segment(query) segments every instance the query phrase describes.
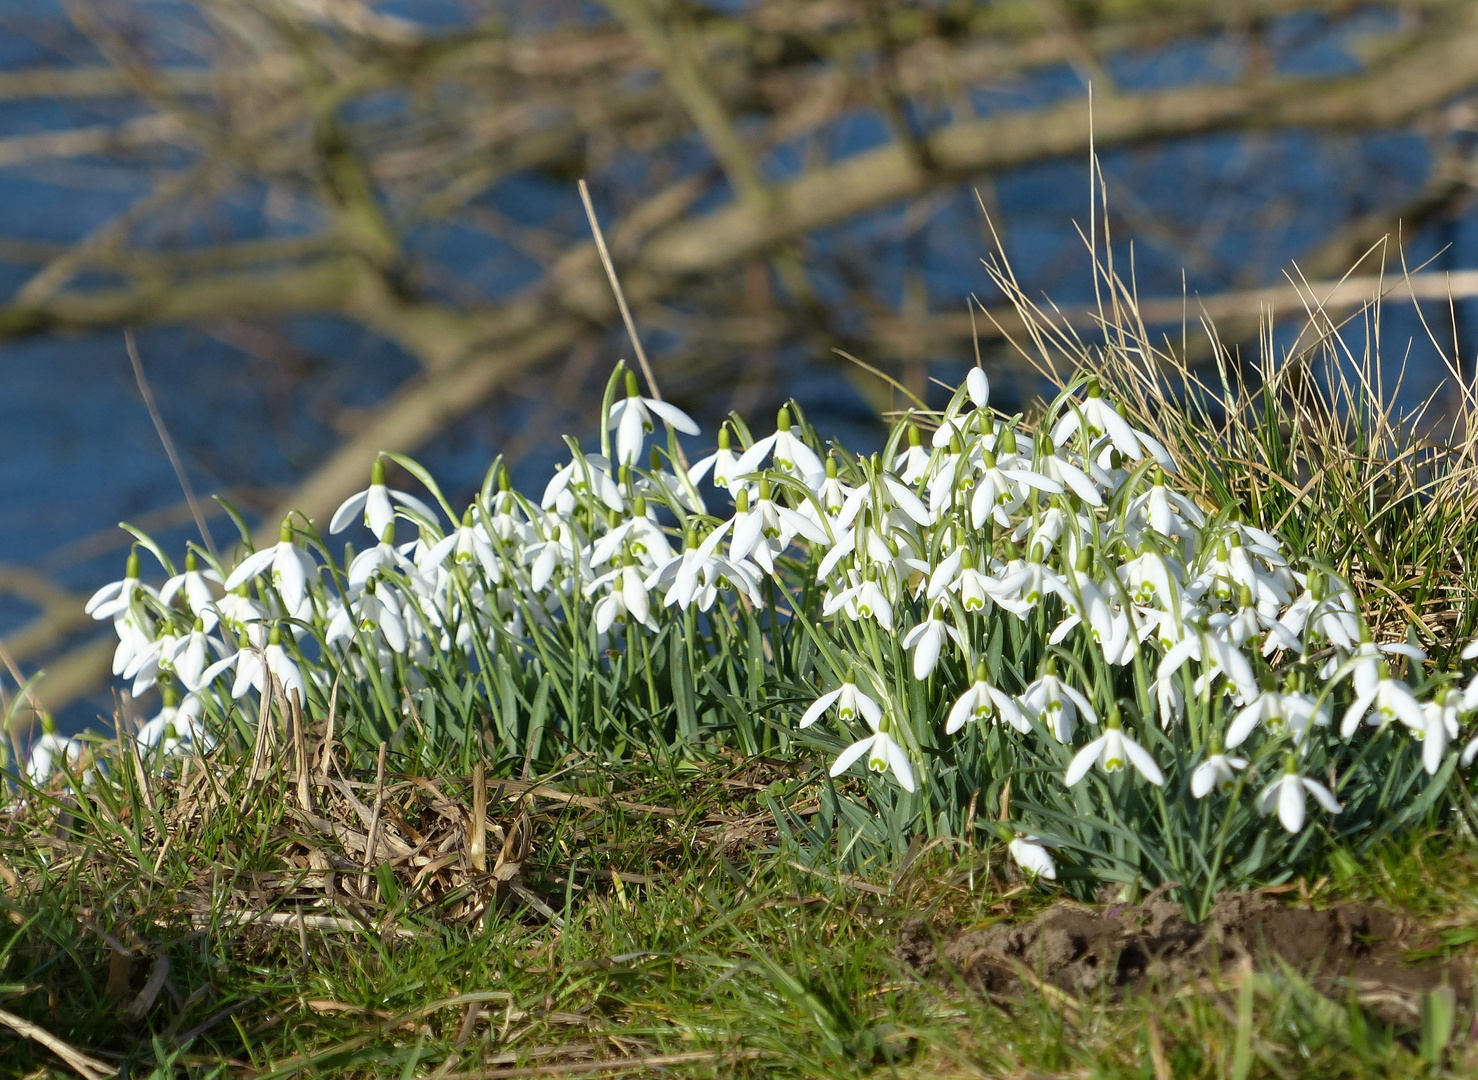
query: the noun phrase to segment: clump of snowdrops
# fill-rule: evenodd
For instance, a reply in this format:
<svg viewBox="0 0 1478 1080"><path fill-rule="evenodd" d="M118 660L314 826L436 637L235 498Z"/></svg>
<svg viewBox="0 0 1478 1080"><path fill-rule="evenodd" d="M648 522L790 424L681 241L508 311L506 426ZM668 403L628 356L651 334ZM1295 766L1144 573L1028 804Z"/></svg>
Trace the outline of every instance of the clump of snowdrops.
<svg viewBox="0 0 1478 1080"><path fill-rule="evenodd" d="M1414 644L1373 641L1350 585L1315 559L1291 560L1278 536L1241 521L1234 507L1200 506L1179 488L1173 458L1089 377L1068 385L1036 425L991 411L986 373L976 367L940 414L912 413L895 422L882 452L861 456L821 442L794 404L780 410L774 432L756 439L737 415L719 427L716 450L688 466L676 439L700 430L681 409L641 393L635 375L618 365L605 394L599 454L566 439L570 457L536 500L516 491L496 460L474 502L458 512L414 460L386 454L328 524L329 536L366 529L371 543L337 558L311 521L284 520L276 545L241 555L225 564L192 547L182 569L141 533L123 579L98 591L86 608L118 631L114 668L136 697L161 684L166 704L138 735L157 764L237 736L249 743L260 708L241 708L245 698L298 695L312 717L334 705L345 733L367 747L416 729L422 751L544 765L571 749L676 761L714 744L767 755L824 748L825 770L796 780L821 787L820 812L805 817L772 800L784 841L855 867L928 835L1003 840L1023 873L1089 893L1105 882L1174 886L1194 909L1228 884L1279 881L1308 866L1335 841L1362 844L1446 812L1477 752L1478 680L1432 667ZM51 735L33 754L32 779L78 756ZM427 489L425 498L386 486L385 460L394 460ZM159 560L167 579L157 588L142 579L141 551Z"/></svg>

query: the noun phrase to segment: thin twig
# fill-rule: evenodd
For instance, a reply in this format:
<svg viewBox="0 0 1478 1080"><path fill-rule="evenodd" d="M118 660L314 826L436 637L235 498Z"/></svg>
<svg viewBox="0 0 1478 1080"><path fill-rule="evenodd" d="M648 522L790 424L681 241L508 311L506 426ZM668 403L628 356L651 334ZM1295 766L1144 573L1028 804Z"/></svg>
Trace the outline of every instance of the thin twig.
<svg viewBox="0 0 1478 1080"><path fill-rule="evenodd" d="M37 1042L49 1049L86 1080L97 1080L116 1075L116 1069L79 1051L37 1025L5 1010L0 1010L0 1023L10 1028L22 1036Z"/></svg>
<svg viewBox="0 0 1478 1080"><path fill-rule="evenodd" d="M586 181L582 177L578 182L579 191L601 261L615 297L621 315L652 398L658 401L664 400L641 341L596 215ZM680 444L676 444L679 462L685 472L690 468Z"/></svg>
<svg viewBox="0 0 1478 1080"><path fill-rule="evenodd" d="M578 182L579 191L601 261L613 291L621 315L652 397L659 402L663 399L654 374L643 347L595 212L586 181L582 177Z"/></svg>
<svg viewBox="0 0 1478 1080"><path fill-rule="evenodd" d="M125 329L124 336L127 351L142 397L176 475L206 547L213 558L219 561L219 556L202 510L156 404L150 385L145 375L134 337L131 329Z"/></svg>

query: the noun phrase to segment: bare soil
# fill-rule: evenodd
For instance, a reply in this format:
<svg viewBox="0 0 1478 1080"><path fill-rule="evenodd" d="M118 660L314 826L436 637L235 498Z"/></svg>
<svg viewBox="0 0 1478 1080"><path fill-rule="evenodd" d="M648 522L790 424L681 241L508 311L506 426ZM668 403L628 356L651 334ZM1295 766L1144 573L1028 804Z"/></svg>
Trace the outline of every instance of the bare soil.
<svg viewBox="0 0 1478 1080"><path fill-rule="evenodd" d="M1370 1011L1389 1023L1408 1026L1416 1021L1422 994L1443 985L1451 986L1461 1001L1471 1000L1473 968L1469 961L1431 955L1440 941L1432 929L1411 916L1353 902L1319 910L1287 906L1268 895L1244 892L1223 894L1205 921L1192 924L1178 903L1156 899L1143 904L1093 907L1063 901L1028 922L1001 921L982 928L935 927L919 916L903 926L897 956L921 973L963 978L968 985L995 996L1017 997L1045 983L1074 996L1164 990L1233 972L1247 956L1261 970L1281 959L1325 993L1343 999L1353 991Z"/></svg>

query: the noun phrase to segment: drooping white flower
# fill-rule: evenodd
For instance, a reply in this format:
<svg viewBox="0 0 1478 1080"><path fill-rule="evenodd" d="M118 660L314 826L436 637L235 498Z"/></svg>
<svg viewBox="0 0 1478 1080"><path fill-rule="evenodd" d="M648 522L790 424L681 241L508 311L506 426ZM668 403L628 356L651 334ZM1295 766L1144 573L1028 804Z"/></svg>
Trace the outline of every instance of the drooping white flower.
<svg viewBox="0 0 1478 1080"><path fill-rule="evenodd" d="M1373 686L1362 689L1357 685L1357 695L1345 713L1340 730L1341 736L1349 740L1364 718L1373 725L1383 725L1397 719L1415 731L1425 731L1426 721L1420 704L1405 683L1392 677L1387 663L1383 661L1378 664L1378 674Z"/></svg>
<svg viewBox="0 0 1478 1080"><path fill-rule="evenodd" d="M782 407L777 416L777 428L776 432L753 443L740 457L733 468L739 476L756 472L768 457L775 468L795 477L813 489L819 486L825 477L825 467L814 451L792 432L792 422L789 408Z"/></svg>
<svg viewBox="0 0 1478 1080"><path fill-rule="evenodd" d="M774 557L784 551L797 534L815 543L826 544L830 539L825 530L812 519L775 501L769 480L761 480L756 500L751 504L746 490L741 490L736 505L729 555L730 560L750 559L770 573L775 572Z"/></svg>
<svg viewBox="0 0 1478 1080"><path fill-rule="evenodd" d="M1318 803L1331 814L1339 814L1342 808L1335 796L1323 785L1298 773L1295 755L1286 754L1284 774L1264 788L1258 799L1258 811L1265 816L1276 809L1280 821L1287 832L1296 834L1302 830L1306 818L1305 793L1312 794Z"/></svg>
<svg viewBox="0 0 1478 1080"><path fill-rule="evenodd" d="M1213 740L1210 753L1192 772L1190 789L1194 798L1201 799L1213 791L1223 794L1229 794L1236 782L1235 772L1246 768L1249 762L1243 758L1224 754Z"/></svg>
<svg viewBox="0 0 1478 1080"><path fill-rule="evenodd" d="M1088 383L1086 401L1067 403L1063 415L1052 428L1051 436L1054 443L1062 445L1075 435L1086 421L1090 443L1105 435L1126 458L1138 459L1146 455L1141 437L1102 395L1102 387L1095 378Z"/></svg>
<svg viewBox="0 0 1478 1080"><path fill-rule="evenodd" d="M891 467L905 484L916 484L926 476L932 456L929 450L923 447L920 432L916 425L909 424L906 431L907 445L893 460Z"/></svg>
<svg viewBox="0 0 1478 1080"><path fill-rule="evenodd" d="M835 594L823 605L822 614L828 616L842 610L854 621L873 618L885 631L893 632L893 608L890 599L879 583L877 568L870 566L863 577Z"/></svg>
<svg viewBox="0 0 1478 1080"><path fill-rule="evenodd" d="M670 427L685 434L695 436L701 433L695 421L682 410L666 402L640 395L635 373L628 371L626 375L626 397L612 406L609 418L610 428L616 432L616 461L623 465L634 465L640 461L646 434L655 429L654 413Z"/></svg>
<svg viewBox="0 0 1478 1080"><path fill-rule="evenodd" d="M1301 744L1310 726L1329 726L1330 720L1327 711L1307 694L1295 691L1282 693L1270 688L1262 691L1235 715L1227 730L1225 745L1229 748L1239 747L1260 724L1274 738L1290 736L1296 746Z"/></svg>
<svg viewBox="0 0 1478 1080"><path fill-rule="evenodd" d="M490 575L497 575L499 561L482 526L476 522L473 508L469 507L465 513L461 524L428 549L423 563L418 568L423 570L444 565L449 558L457 565L468 567L479 566Z"/></svg>
<svg viewBox="0 0 1478 1080"><path fill-rule="evenodd" d="M395 514L393 503L398 503L433 523L438 519L435 511L418 498L402 491L389 489L386 483L384 461L378 456L372 465L370 486L352 495L341 504L331 518L329 530L331 534L338 534L347 528L356 518L360 518L376 538L382 536L387 526L393 522Z"/></svg>
<svg viewBox="0 0 1478 1080"><path fill-rule="evenodd" d="M297 619L311 601L308 596L309 579L316 578L317 568L308 553L296 545L293 529L285 519L279 531L279 541L276 545L251 554L236 567L226 580L223 587L230 592L265 572L270 572L270 580L287 609L289 615Z"/></svg>
<svg viewBox="0 0 1478 1080"><path fill-rule="evenodd" d="M851 722L860 715L875 731L882 717L882 707L864 692L858 689L854 677L849 677L840 687L820 696L804 713L798 726L807 728L816 722L832 705L836 705L838 716L843 722Z"/></svg>
<svg viewBox="0 0 1478 1080"><path fill-rule="evenodd" d="M83 743L79 739L63 737L56 733L54 721L50 714L42 713L42 735L32 744L26 765L26 775L31 784L37 787L45 785L60 765L74 773L80 764L84 750Z"/></svg>
<svg viewBox="0 0 1478 1080"><path fill-rule="evenodd" d="M1011 857L1028 877L1056 880L1057 874L1056 866L1047 849L1050 843L1032 835L1018 834L1008 845L1008 851Z"/></svg>
<svg viewBox="0 0 1478 1080"><path fill-rule="evenodd" d="M974 681L955 702L951 709L946 722L946 733L955 734L967 723L973 721L982 722L998 715L1019 732L1025 735L1031 731L1030 724L1015 701L1009 696L989 684L985 663L977 665Z"/></svg>
<svg viewBox="0 0 1478 1080"><path fill-rule="evenodd" d="M136 738L146 757L156 750L165 758L210 751L216 743L201 720L205 704L197 694L187 694L183 701L178 701L172 689L167 688L164 693L164 702L159 712L139 728Z"/></svg>
<svg viewBox="0 0 1478 1080"><path fill-rule="evenodd" d="M1430 775L1435 775L1440 767L1447 745L1459 737L1459 715L1466 707L1464 692L1442 687L1434 699L1423 703L1422 710L1425 723L1422 729L1412 729L1412 736L1422 742L1423 769Z"/></svg>
<svg viewBox="0 0 1478 1080"><path fill-rule="evenodd" d="M593 618L597 632L603 635L617 622L624 622L628 618L654 631L659 628L652 614L648 586L639 569L629 562L598 577L587 586L585 592L587 597L603 592L601 599L594 605Z"/></svg>
<svg viewBox="0 0 1478 1080"><path fill-rule="evenodd" d="M191 613L202 620L204 630L208 633L213 631L220 620L211 583L223 587L222 578L213 567L199 568L196 553L191 549L187 552L184 571L168 579L161 588L159 594L160 603L170 605L176 595L182 592Z"/></svg>
<svg viewBox="0 0 1478 1080"><path fill-rule="evenodd" d="M738 456L733 453L729 426L726 422L719 427L717 447L714 453L701 458L691 466L688 473L689 481L697 486L711 471L713 487L727 490L731 496L736 495L743 482L735 478L742 475L737 467Z"/></svg>
<svg viewBox="0 0 1478 1080"><path fill-rule="evenodd" d="M695 602L700 610L707 612L716 598L721 584L726 582L756 604L760 603L759 571L746 561L732 562L717 553L718 545L733 519L713 531L700 543L695 532L689 529L682 555L676 555L650 573L645 583L649 591L667 586L664 596L664 606L677 606L684 611Z"/></svg>
<svg viewBox="0 0 1478 1080"><path fill-rule="evenodd" d="M1135 741L1122 732L1119 716L1116 711L1109 716L1106 728L1103 734L1083 747L1075 756L1069 766L1064 778L1066 786L1071 787L1078 783L1095 764L1100 764L1105 773L1111 773L1122 770L1128 761L1148 782L1161 787L1164 782L1163 773L1148 752Z"/></svg>
<svg viewBox="0 0 1478 1080"><path fill-rule="evenodd" d="M912 794L917 788L907 752L890 736L886 719L875 722L869 719L869 726L873 728L874 734L857 741L841 752L829 770L831 777L841 776L857 760L866 755L868 769L881 774L891 769L900 786Z"/></svg>
<svg viewBox="0 0 1478 1080"><path fill-rule="evenodd" d="M1052 732L1059 742L1068 743L1076 730L1077 717L1081 714L1089 723L1097 724L1098 719L1091 705L1085 697L1058 677L1055 658L1049 658L1041 676L1024 690L1020 700L1023 707Z"/></svg>
<svg viewBox="0 0 1478 1080"><path fill-rule="evenodd" d="M962 636L956 628L943 619L940 607L936 605L931 610L930 616L913 627L904 637L901 644L905 650L914 649L913 670L915 678L922 681L932 673L939 659L946 636L953 636L962 650L966 648Z"/></svg>

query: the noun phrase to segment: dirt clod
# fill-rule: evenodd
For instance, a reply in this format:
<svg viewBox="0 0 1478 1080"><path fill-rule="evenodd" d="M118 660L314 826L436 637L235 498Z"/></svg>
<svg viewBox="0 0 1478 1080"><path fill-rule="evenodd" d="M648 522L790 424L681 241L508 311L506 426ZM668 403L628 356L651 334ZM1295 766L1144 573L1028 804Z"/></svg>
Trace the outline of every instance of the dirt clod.
<svg viewBox="0 0 1478 1080"><path fill-rule="evenodd" d="M969 985L993 995L1020 996L1031 983L1046 983L1073 995L1172 988L1234 970L1246 955L1262 970L1279 958L1326 993L1344 997L1352 988L1373 1013L1390 1023L1413 1024L1422 994L1446 983L1466 1002L1471 993L1469 965L1441 960L1412 961L1412 953L1432 946L1434 938L1415 918L1361 904L1345 904L1321 910L1288 907L1269 896L1256 893L1223 894L1202 924L1189 922L1180 904L1164 900L1094 908L1063 901L1029 922L1001 921L981 929L939 929L917 916L903 925L897 956L925 975L939 968L959 973Z"/></svg>

